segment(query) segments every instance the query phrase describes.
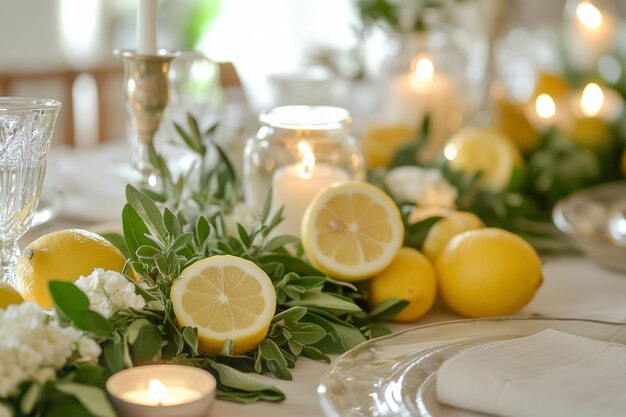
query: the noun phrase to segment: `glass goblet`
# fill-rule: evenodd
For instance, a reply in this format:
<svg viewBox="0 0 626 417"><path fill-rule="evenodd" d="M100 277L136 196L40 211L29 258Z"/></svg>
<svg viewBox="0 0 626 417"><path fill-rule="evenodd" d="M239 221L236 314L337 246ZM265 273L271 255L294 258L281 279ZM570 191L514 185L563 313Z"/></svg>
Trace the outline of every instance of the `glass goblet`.
<svg viewBox="0 0 626 417"><path fill-rule="evenodd" d="M13 97L0 97L0 280L14 285L15 265L19 255L17 241L29 228L37 206L44 179L51 140L57 116L61 106L60 101L48 99Z"/></svg>

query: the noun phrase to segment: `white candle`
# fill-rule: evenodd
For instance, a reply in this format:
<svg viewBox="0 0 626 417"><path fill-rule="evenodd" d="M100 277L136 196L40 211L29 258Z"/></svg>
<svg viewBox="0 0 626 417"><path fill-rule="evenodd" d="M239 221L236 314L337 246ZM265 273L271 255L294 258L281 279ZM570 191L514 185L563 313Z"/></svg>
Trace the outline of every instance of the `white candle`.
<svg viewBox="0 0 626 417"><path fill-rule="evenodd" d="M302 218L306 209L311 201L321 190L334 183L348 180L349 176L343 169L329 165L315 162L314 154L304 141L299 146L302 157L302 161L298 164L290 165L277 169L272 178L272 210L277 211L280 207L284 207L284 221L275 229L274 234L288 234L299 236Z"/></svg>
<svg viewBox="0 0 626 417"><path fill-rule="evenodd" d="M390 117L414 129L418 128L427 114L430 122L429 140L423 152L422 156L425 162L432 160L440 151L452 132L460 126L461 116L454 95L454 84L451 79L436 71L432 58L427 54L421 54L413 60L411 71L396 76L392 81L390 91Z"/></svg>
<svg viewBox="0 0 626 417"><path fill-rule="evenodd" d="M563 115L561 110L557 105L557 103L551 95L545 93L541 93L533 100L529 101L525 109L526 116L532 125L539 131L544 132L553 126L556 125L559 120L561 120Z"/></svg>
<svg viewBox="0 0 626 417"><path fill-rule="evenodd" d="M617 92L607 87L602 87L595 83L588 83L581 92L574 94L570 102L570 106L574 115L578 117L597 117L607 121L613 120L620 116L623 110L623 101Z"/></svg>
<svg viewBox="0 0 626 417"><path fill-rule="evenodd" d="M212 375L204 370L187 366L161 364L141 366L124 370L113 375L107 382L106 386L119 417L205 417L215 396L216 382Z"/></svg>
<svg viewBox="0 0 626 417"><path fill-rule="evenodd" d="M156 55L157 47L156 48L157 26L157 0L138 0L137 25L137 53L145 55Z"/></svg>

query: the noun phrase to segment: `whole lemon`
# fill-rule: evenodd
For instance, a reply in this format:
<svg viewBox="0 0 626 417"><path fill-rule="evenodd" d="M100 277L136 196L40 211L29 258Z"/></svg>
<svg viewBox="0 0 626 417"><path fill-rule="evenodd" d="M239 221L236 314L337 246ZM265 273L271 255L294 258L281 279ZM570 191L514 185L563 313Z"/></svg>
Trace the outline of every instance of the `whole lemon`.
<svg viewBox="0 0 626 417"><path fill-rule="evenodd" d="M449 213L443 218L433 225L429 231L424 241L423 248L423 252L432 262L436 262L437 258L444 249L448 242L455 236L465 231L486 227L480 218L471 212L454 211Z"/></svg>
<svg viewBox="0 0 626 417"><path fill-rule="evenodd" d="M495 228L484 228L464 232L451 239L435 263L441 297L452 310L461 315L469 317L481 317L513 314L530 302L542 283L542 267L540 259L533 247L522 238L510 232Z"/></svg>
<svg viewBox="0 0 626 417"><path fill-rule="evenodd" d="M514 181L514 169L521 170L523 166L523 160L521 152L508 137L498 130L490 128L481 128L473 126L466 126L453 135L447 143L444 149L443 154L449 165L453 170L462 172L469 176L480 173L479 181L485 187L494 191L499 191L510 187Z"/></svg>
<svg viewBox="0 0 626 417"><path fill-rule="evenodd" d="M22 297L12 286L5 282L0 282L0 309L4 309L12 304L19 304L24 301Z"/></svg>
<svg viewBox="0 0 626 417"><path fill-rule="evenodd" d="M53 304L48 287L49 281L56 280L73 282L81 276L90 274L96 268L121 272L125 263L125 258L119 250L104 238L94 233L79 229L68 229L50 233L40 237L26 247L21 254L16 266L16 287L24 299L35 302L45 309L51 309Z"/></svg>
<svg viewBox="0 0 626 417"><path fill-rule="evenodd" d="M421 252L409 247L401 247L395 258L388 267L369 281L370 297L369 302L372 308L384 301L391 298L396 298L409 301L407 306L393 317L391 321L402 322L409 322L417 320L428 312L435 301L437 282L433 265Z"/></svg>

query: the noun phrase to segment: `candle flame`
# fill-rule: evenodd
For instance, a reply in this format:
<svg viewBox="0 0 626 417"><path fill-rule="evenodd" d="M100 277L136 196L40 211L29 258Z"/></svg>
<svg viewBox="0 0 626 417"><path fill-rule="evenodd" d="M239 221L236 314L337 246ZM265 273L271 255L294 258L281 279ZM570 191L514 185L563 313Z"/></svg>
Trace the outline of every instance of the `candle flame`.
<svg viewBox="0 0 626 417"><path fill-rule="evenodd" d="M151 400L159 404L162 404L167 401L168 397L167 391L164 385L157 379L154 378L149 380L148 387L148 392Z"/></svg>
<svg viewBox="0 0 626 417"><path fill-rule="evenodd" d="M581 98L580 104L582 111L585 115L589 117L593 117L597 115L600 111L604 103L604 94L601 88L598 84L593 83L589 83L584 89Z"/></svg>
<svg viewBox="0 0 626 417"><path fill-rule="evenodd" d="M455 159L458 153L458 150L457 145L452 143L453 144L448 144L444 149L444 156L447 160L451 161Z"/></svg>
<svg viewBox="0 0 626 417"><path fill-rule="evenodd" d="M419 82L426 82L430 80L434 77L434 65L430 54L422 53L413 59L412 66L414 70L414 79Z"/></svg>
<svg viewBox="0 0 626 417"><path fill-rule="evenodd" d="M302 157L300 165L300 172L304 178L310 178L312 174L313 169L315 165L315 156L307 142L301 141L298 145L298 151Z"/></svg>
<svg viewBox="0 0 626 417"><path fill-rule="evenodd" d="M540 118L545 119L549 119L553 117L556 113L556 105L554 101L550 95L546 94L540 94L537 98L535 104L535 108L537 113Z"/></svg>
<svg viewBox="0 0 626 417"><path fill-rule="evenodd" d="M599 28L602 23L602 14L598 8L592 4L588 2L582 2L577 5L575 13L578 19L585 28L591 29L595 29Z"/></svg>

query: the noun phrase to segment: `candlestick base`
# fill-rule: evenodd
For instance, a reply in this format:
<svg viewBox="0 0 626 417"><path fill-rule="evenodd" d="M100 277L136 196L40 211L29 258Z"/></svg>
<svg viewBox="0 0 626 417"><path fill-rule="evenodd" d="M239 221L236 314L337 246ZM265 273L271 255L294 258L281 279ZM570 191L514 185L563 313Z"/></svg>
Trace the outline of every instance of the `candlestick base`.
<svg viewBox="0 0 626 417"><path fill-rule="evenodd" d="M115 50L114 54L123 59L125 71L124 82L124 88L126 107L129 114L132 128L130 134L130 141L132 148L132 158L133 166L139 174L139 185L154 188L157 184L157 177L155 169L150 160L148 151L153 144L154 136L159 128L164 110L169 100L169 84L168 75L170 63L179 53L159 50L156 55L145 55L129 50Z"/></svg>

